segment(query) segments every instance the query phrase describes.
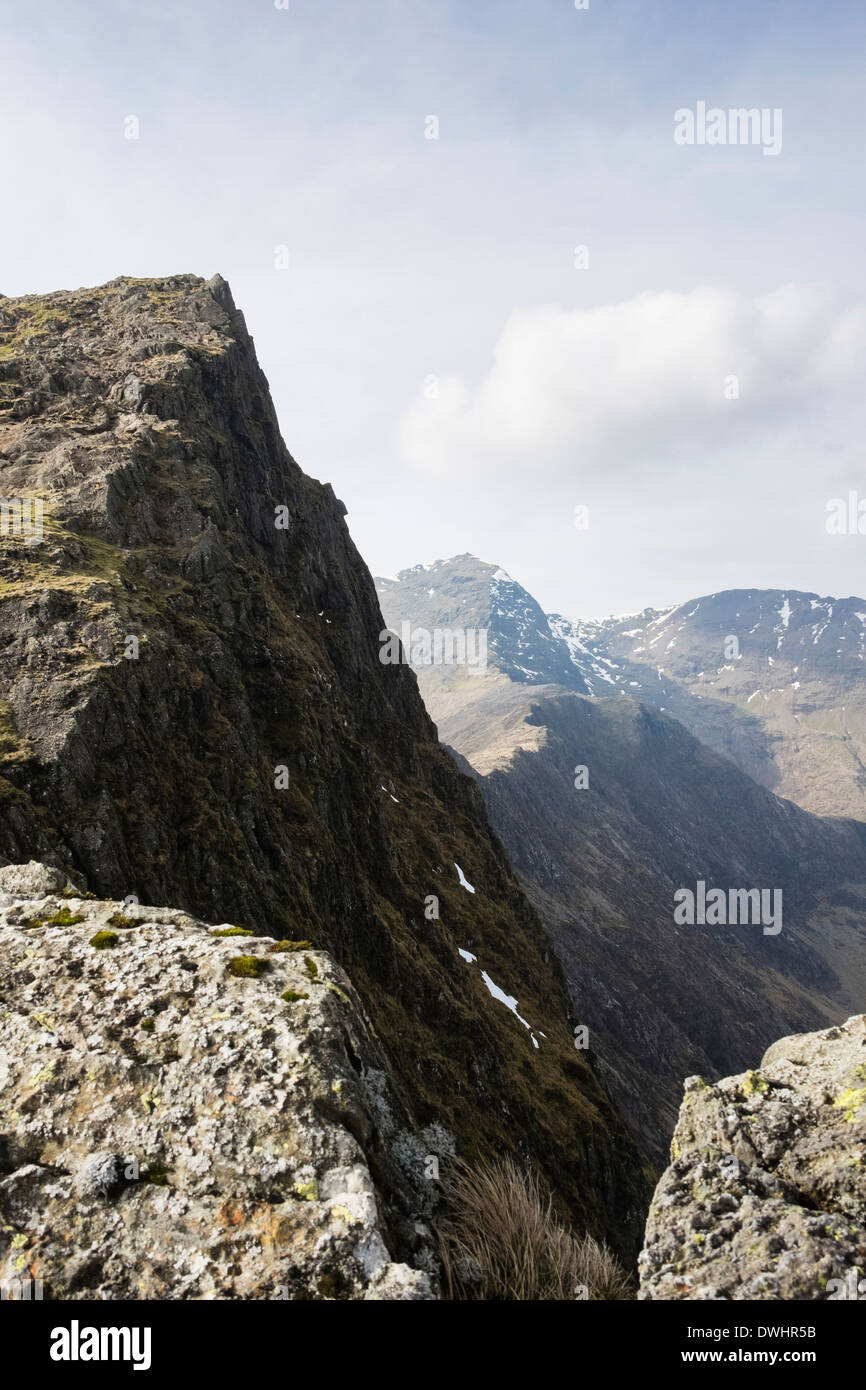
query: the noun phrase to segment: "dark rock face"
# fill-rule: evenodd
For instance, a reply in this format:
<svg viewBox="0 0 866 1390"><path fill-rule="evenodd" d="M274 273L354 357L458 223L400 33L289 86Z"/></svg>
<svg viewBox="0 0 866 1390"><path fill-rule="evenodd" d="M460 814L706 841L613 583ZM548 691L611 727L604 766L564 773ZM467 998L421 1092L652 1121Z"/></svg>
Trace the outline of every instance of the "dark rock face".
<svg viewBox="0 0 866 1390"><path fill-rule="evenodd" d="M863 1157L866 1140L866 1016L859 1014L838 1027L813 1034L782 1038L767 1051L759 1068L709 1086L699 1077L690 1077L671 1148L671 1163L655 1191L640 1261L641 1298L669 1300L858 1300L866 1293L866 1170Z"/></svg>
<svg viewBox="0 0 866 1390"><path fill-rule="evenodd" d="M752 1066L771 1042L787 1032L820 1028L862 1007L866 992L866 827L855 821L821 820L766 790L652 704L625 698L587 699L561 686L512 681L499 657L494 633L486 675L466 676L457 668L419 668L419 684L442 737L477 774L490 819L563 961L576 1015L588 1027L590 1045L617 1103L655 1161L663 1165L686 1074L716 1077ZM379 590L390 625L406 619L425 627L453 612L467 626L480 619L490 600L477 598L478 583L494 584L495 569L461 557L428 570L430 596L411 569ZM676 925L673 894L701 882L727 890L760 887L782 891L782 931L765 936L760 925ZM600 655L585 667L598 696L617 687ZM588 786L576 789L576 768L587 768Z"/></svg>
<svg viewBox="0 0 866 1390"><path fill-rule="evenodd" d="M518 1150L538 1164L576 1220L625 1251L636 1248L646 1185L633 1149L591 1068L574 1048L563 978L486 818L478 790L439 745L409 669L379 661L381 618L373 584L348 535L341 502L299 470L282 443L265 380L225 282L182 276L160 281L117 280L99 289L3 301L0 307L0 489L5 497L42 499L43 539L0 538L0 852L8 861L40 860L83 876L97 896L179 907L205 920L237 922L266 935L308 939L332 952L353 981L392 1068L392 1081L420 1125L441 1124L466 1154ZM543 1038L537 1049L527 1029L485 986L483 968ZM457 864L476 893L461 887ZM471 968L457 948L479 957ZM440 916L424 914L435 896Z"/></svg>

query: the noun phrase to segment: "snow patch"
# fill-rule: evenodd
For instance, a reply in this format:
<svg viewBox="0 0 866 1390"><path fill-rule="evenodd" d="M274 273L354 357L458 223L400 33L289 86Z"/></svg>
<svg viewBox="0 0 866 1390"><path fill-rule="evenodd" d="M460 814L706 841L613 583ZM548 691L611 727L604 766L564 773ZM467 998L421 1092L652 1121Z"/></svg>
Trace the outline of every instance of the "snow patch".
<svg viewBox="0 0 866 1390"><path fill-rule="evenodd" d="M777 611L778 615L781 619L782 630L777 642L777 651L781 646L784 634L788 628L792 611L790 604L786 595L781 606ZM777 633L781 632L778 626L773 629Z"/></svg>
<svg viewBox="0 0 866 1390"><path fill-rule="evenodd" d="M469 892L473 894L475 893L475 888L467 880L461 867L454 860L454 866L457 870L459 879L460 886L464 887Z"/></svg>
<svg viewBox="0 0 866 1390"><path fill-rule="evenodd" d="M482 978L488 990L493 997L505 1005L526 1028L530 1031L530 1024L517 1012L517 1001L516 997L508 995L493 981L486 971L482 970Z"/></svg>
<svg viewBox="0 0 866 1390"><path fill-rule="evenodd" d="M482 970L481 974L485 985L492 997L506 1006L529 1032L534 1047L539 1050L539 1045L531 1026L526 1019L519 1014L517 1007L517 998L507 994L495 983L486 971ZM458 948L458 953L466 962L471 964L476 962L477 958L474 954L463 948ZM546 1036L542 1033L542 1037Z"/></svg>

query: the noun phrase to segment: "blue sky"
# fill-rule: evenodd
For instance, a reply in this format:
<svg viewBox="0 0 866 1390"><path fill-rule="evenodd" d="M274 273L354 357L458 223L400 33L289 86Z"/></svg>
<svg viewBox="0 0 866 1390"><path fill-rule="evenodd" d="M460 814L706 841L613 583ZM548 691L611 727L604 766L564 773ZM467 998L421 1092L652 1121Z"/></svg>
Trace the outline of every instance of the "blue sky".
<svg viewBox="0 0 866 1390"><path fill-rule="evenodd" d="M666 604L725 587L790 587L844 595L866 591L866 536L827 536L826 502L855 488L866 501L862 391L864 207L862 186L864 6L852 4L591 2L582 12L569 0L289 2L105 4L0 5L4 58L0 135L7 203L0 233L0 290L8 295L102 283L118 274L223 273L254 335L290 450L310 474L333 482L365 560L379 574L467 550L504 566L550 608L580 616ZM677 147L673 112L698 103L783 110L783 144L777 158L754 146ZM589 530L573 527L575 505L589 506ZM288 246L289 270L275 269L275 247ZM128 115L141 122L137 141L123 138ZM736 376L739 397L724 399L723 381ZM429 115L439 118L438 140L424 138ZM575 268L576 246L588 247L588 268Z"/></svg>

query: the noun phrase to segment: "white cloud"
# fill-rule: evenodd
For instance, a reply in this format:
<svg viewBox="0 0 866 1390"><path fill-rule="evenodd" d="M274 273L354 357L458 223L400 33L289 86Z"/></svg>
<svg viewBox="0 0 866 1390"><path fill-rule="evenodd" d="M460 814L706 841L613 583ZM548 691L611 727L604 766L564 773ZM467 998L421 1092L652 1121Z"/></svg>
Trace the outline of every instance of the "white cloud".
<svg viewBox="0 0 866 1390"><path fill-rule="evenodd" d="M789 432L859 395L859 363L866 341L866 308L841 306L821 286L792 284L756 298L717 288L697 288L689 293L647 292L622 303L569 311L547 306L517 309L510 315L495 346L492 367L474 386L458 376L442 376L436 400L420 395L405 416L400 434L404 457L412 468L440 478L485 477L545 480L602 476L614 465L621 479L651 463L672 464L699 450L702 459L736 446L758 446L769 430Z"/></svg>

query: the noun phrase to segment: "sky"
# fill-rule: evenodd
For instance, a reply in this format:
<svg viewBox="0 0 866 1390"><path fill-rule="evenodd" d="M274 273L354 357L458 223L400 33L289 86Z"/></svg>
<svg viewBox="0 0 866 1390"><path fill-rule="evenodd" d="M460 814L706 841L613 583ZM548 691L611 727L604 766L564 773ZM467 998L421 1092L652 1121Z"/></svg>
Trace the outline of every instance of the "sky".
<svg viewBox="0 0 866 1390"><path fill-rule="evenodd" d="M866 535L828 533L828 506L854 492L866 534L864 206L862 167L866 9L860 0L677 0L531 0L227 0L0 3L0 139L5 205L0 223L0 291L8 296L100 284L119 275L223 274L248 322L292 456L344 500L354 541L376 575L468 551L505 568L548 609L579 617L665 606L726 588L791 588L840 597L866 594ZM763 130L728 120L733 107L765 112Z"/></svg>

